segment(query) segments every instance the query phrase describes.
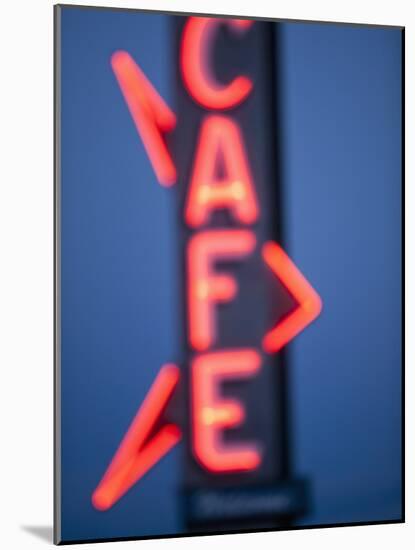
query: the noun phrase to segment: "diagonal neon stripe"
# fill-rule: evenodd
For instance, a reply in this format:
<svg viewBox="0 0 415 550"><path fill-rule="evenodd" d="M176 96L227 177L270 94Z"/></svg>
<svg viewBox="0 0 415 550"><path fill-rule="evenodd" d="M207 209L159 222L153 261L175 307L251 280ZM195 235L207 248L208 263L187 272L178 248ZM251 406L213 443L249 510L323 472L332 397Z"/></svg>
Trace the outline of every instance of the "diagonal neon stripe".
<svg viewBox="0 0 415 550"><path fill-rule="evenodd" d="M176 117L146 77L143 72L128 53L124 51L116 51L111 58L111 65L138 132L142 140L159 182L162 186L172 186L176 181L176 169L161 132L170 132L176 125Z"/></svg>
<svg viewBox="0 0 415 550"><path fill-rule="evenodd" d="M274 242L266 242L263 247L262 252L264 260L274 273L281 281L287 289L298 302L298 306L283 319L276 324L270 331L266 333L263 339L263 349L269 353L274 353L278 351L297 335L320 314L322 307L322 302L320 297L307 280L280 246Z"/></svg>
<svg viewBox="0 0 415 550"><path fill-rule="evenodd" d="M118 448L102 479L93 494L92 499L93 505L100 510L105 510L109 508L181 439L181 435L179 428L172 424L166 425L143 447L144 442L150 433L169 399L170 399L179 380L179 370L177 366L169 364L162 367Z"/></svg>

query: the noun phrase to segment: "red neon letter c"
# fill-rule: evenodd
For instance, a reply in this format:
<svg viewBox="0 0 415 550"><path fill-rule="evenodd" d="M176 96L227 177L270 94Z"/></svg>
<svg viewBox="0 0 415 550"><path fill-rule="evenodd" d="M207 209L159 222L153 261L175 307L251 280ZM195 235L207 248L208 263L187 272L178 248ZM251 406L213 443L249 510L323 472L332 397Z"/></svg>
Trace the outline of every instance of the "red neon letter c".
<svg viewBox="0 0 415 550"><path fill-rule="evenodd" d="M209 69L207 59L214 32L220 24L226 24L235 31L243 31L249 28L252 24L251 20L190 17L184 27L181 46L181 67L183 79L189 92L196 101L205 107L219 110L231 108L242 102L249 94L253 85L251 80L245 76L238 76L227 85L222 85L217 82Z"/></svg>

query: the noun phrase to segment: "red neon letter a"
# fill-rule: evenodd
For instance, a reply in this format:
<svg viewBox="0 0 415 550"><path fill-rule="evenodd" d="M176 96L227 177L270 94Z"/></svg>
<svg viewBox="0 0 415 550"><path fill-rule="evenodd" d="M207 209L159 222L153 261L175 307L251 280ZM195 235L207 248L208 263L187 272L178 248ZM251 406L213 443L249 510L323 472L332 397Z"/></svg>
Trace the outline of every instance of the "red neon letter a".
<svg viewBox="0 0 415 550"><path fill-rule="evenodd" d="M211 115L203 120L185 214L185 219L189 225L196 227L205 224L212 210L220 208L228 208L239 223L248 224L255 222L258 216L258 205L248 165L241 134L237 125L230 119L223 116ZM220 157L222 158L226 176L220 179L216 178L217 164Z"/></svg>

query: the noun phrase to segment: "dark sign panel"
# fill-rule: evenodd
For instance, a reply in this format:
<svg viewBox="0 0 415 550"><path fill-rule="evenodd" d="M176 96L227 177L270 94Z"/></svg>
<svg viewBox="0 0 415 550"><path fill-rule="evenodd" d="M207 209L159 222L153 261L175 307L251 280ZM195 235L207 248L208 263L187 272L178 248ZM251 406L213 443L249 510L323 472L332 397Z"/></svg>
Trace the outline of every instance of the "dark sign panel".
<svg viewBox="0 0 415 550"><path fill-rule="evenodd" d="M280 215L277 101L275 82L277 68L274 56L275 24L238 19L189 17L175 21L177 71L177 112L180 122L173 135L174 152L178 167L179 207L182 217L182 243L186 306L184 314L186 330L186 355L182 369L189 399L190 414L186 417L185 441L186 447L185 492L189 499L188 512L190 523L230 521L259 516L272 519L295 512L304 504L288 484L280 485L289 475L285 373L282 354L276 354L300 327L302 319L288 318L297 305L295 299L281 282L284 270L290 269L291 263L277 243L281 243ZM319 308L319 299L310 293L313 316Z"/></svg>

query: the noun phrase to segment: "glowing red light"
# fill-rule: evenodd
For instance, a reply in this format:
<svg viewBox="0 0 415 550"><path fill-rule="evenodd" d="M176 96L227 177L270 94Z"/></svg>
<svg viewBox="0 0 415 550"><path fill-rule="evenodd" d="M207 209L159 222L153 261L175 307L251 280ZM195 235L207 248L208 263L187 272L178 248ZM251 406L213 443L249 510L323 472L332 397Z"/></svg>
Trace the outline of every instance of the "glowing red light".
<svg viewBox="0 0 415 550"><path fill-rule="evenodd" d="M193 403L192 407L193 427L193 442L195 455L203 466L209 470L216 473L223 472L248 471L257 468L261 461L261 452L257 444L252 442L236 443L224 443L222 436L223 430L227 428L233 428L243 423L245 416L245 410L238 400L221 398L219 390L221 383L230 379L235 380L249 378L257 373L261 365L261 356L253 349L238 349L204 354L195 358L192 364L192 383Z"/></svg>
<svg viewBox="0 0 415 550"><path fill-rule="evenodd" d="M309 324L320 314L322 307L322 302L320 297L279 245L273 242L268 242L263 247L262 251L264 260L298 302L298 307L282 320L277 323L277 325L266 334L263 340L263 346L265 350L270 353L277 352L291 340Z"/></svg>
<svg viewBox="0 0 415 550"><path fill-rule="evenodd" d="M154 382L122 441L103 477L92 496L93 505L100 510L106 510L111 507L181 439L181 433L177 426L169 424L161 428L151 439L147 441L150 434L172 394L179 380L179 369L174 365L163 366Z"/></svg>
<svg viewBox="0 0 415 550"><path fill-rule="evenodd" d="M227 85L219 84L210 70L208 59L208 54L211 47L215 31L220 24L225 24L236 32L242 32L246 30L252 25L252 21L246 20L197 17L190 17L186 22L182 37L181 50L181 68L184 82L188 90L194 99L206 108L220 110L233 107L245 100L251 91L253 85L252 80L245 76L238 76Z"/></svg>
<svg viewBox="0 0 415 550"><path fill-rule="evenodd" d="M188 199L186 204L185 217L188 224L195 227L206 223L212 210L223 208L228 208L236 220L243 224L250 224L256 221L258 214L257 200L248 164L241 133L236 123L229 118L222 116L212 115L205 118L202 124ZM215 174L219 156L221 156L225 168L226 176L220 181Z"/></svg>
<svg viewBox="0 0 415 550"><path fill-rule="evenodd" d="M162 132L169 132L176 126L176 118L174 114L169 108L138 66L126 51L118 51L112 55L111 60L112 67L138 132L141 137L157 177L161 185L170 186L176 182L176 169L162 136Z"/></svg>
<svg viewBox="0 0 415 550"><path fill-rule="evenodd" d="M256 241L253 232L248 230L228 230L224 229L201 232L192 237L188 246L188 296L189 318L189 339L192 346L199 351L208 349L215 342L216 330L216 324L214 314L214 303L227 302L233 299L237 291L237 285L234 277L227 274L214 274L213 269L214 262L219 259L233 260L245 257L253 251Z"/></svg>
<svg viewBox="0 0 415 550"><path fill-rule="evenodd" d="M221 385L227 382L250 379L260 372L262 359L260 353L253 349L210 350L217 342L217 306L233 301L238 291L237 279L228 272L217 272L215 263L243 260L255 250L256 237L253 229L205 229L192 235L187 245L187 274L188 340L193 349L202 352L191 360L191 395L192 451L203 468L213 473L249 472L259 467L262 461L262 449L256 441L227 439L226 431L243 425L247 413L241 401L221 395ZM185 222L194 229L209 224L213 211L226 209L232 217L231 224L250 225L258 220L260 212L242 133L236 121L228 116L208 113L202 120L184 214ZM160 371L92 496L92 503L97 510L108 510L182 438L179 428L171 423L159 427L161 418L179 382L179 369L174 365L164 365ZM205 108L220 110L235 107L249 96L254 83L247 77L241 74L227 84L220 84L213 75L209 62L214 37L219 25L226 25L235 32L245 32L253 21L199 17L189 17L184 27L180 53L180 64L184 82L190 95ZM176 126L175 116L127 52L118 51L111 58L112 67L136 127L142 139L159 182L168 187L177 181L176 170L163 136ZM263 347L268 353L277 352L319 315L323 304L319 296L278 244L268 241L261 250L265 262L297 301L298 306L274 326L263 338Z"/></svg>

